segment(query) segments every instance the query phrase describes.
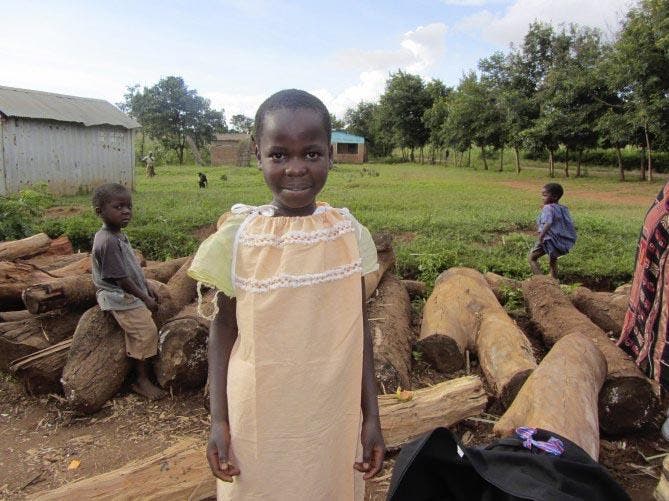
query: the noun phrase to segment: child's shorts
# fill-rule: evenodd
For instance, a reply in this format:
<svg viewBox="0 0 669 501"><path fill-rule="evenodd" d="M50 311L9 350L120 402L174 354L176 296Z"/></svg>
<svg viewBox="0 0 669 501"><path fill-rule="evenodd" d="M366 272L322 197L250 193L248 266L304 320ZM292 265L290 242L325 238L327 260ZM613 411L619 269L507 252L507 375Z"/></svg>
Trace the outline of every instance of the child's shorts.
<svg viewBox="0 0 669 501"><path fill-rule="evenodd" d="M557 258L566 254L553 245L552 240L546 240L543 242L537 242L535 246L531 249L530 253L540 253L540 255L546 255L546 254L552 258Z"/></svg>
<svg viewBox="0 0 669 501"><path fill-rule="evenodd" d="M140 360L144 360L157 354L158 344L158 331L151 314L150 310L145 306L140 307L127 310L112 310L110 311L125 334L126 353L128 357Z"/></svg>

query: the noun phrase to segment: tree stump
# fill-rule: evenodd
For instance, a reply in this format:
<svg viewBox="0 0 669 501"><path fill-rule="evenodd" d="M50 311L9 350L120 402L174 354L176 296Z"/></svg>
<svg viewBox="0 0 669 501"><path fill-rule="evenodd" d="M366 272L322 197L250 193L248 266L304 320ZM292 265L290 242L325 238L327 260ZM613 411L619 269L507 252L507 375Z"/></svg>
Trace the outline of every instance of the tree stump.
<svg viewBox="0 0 669 501"><path fill-rule="evenodd" d="M574 333L563 337L553 347L525 383L511 406L495 425L493 430L497 435L504 436L512 435L517 427L526 426L545 429L567 438L581 447L597 462L599 451L598 400L598 394L606 376L606 361L600 350L595 346L589 338L581 334Z"/></svg>
<svg viewBox="0 0 669 501"><path fill-rule="evenodd" d="M60 381L72 342L71 338L48 347L14 361L9 367L9 371L16 374L21 381L27 393L34 396L39 394L56 393L62 393L62 385Z"/></svg>
<svg viewBox="0 0 669 501"><path fill-rule="evenodd" d="M412 354L411 349L414 336L411 330L411 304L407 291L399 280L391 274L386 273L378 286L378 294L367 304L367 315L372 333L374 350L374 367L377 384L381 393L393 393L400 387L407 389L411 387L410 375Z"/></svg>
<svg viewBox="0 0 669 501"><path fill-rule="evenodd" d="M571 294L569 298L576 308L605 332L609 333L618 338L622 329L624 318L628 308L629 300L628 295L605 292L594 292L584 287L578 287Z"/></svg>
<svg viewBox="0 0 669 501"><path fill-rule="evenodd" d="M600 392L599 399L599 411L600 427L604 433L616 434L638 430L653 417L657 409L659 389L656 384L650 381L635 365L632 359L613 343L604 332L573 306L554 279L544 276L535 276L523 282L523 292L532 320L538 328L546 344L550 347L563 337L573 333L588 337L601 351L606 359L608 368L607 378Z"/></svg>

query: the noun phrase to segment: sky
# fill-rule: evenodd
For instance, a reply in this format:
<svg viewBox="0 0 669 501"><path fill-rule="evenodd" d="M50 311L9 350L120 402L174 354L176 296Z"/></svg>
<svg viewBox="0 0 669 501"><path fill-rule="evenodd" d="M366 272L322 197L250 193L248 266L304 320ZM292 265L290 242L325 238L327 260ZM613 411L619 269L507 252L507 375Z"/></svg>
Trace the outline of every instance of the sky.
<svg viewBox="0 0 669 501"><path fill-rule="evenodd" d="M212 108L225 110L226 117L241 113L251 117L264 98L283 88L302 88L320 97L332 112L342 119L346 109L362 101L377 101L390 74L400 69L456 87L463 73L476 69L479 60L521 41L530 22L537 20L553 24L574 23L600 28L606 37L612 37L635 0L422 0L350 1L196 0L184 1L162 0L42 0L0 0L0 85L104 99L118 104L130 85L151 86L170 74L184 77L186 84L211 101Z"/></svg>

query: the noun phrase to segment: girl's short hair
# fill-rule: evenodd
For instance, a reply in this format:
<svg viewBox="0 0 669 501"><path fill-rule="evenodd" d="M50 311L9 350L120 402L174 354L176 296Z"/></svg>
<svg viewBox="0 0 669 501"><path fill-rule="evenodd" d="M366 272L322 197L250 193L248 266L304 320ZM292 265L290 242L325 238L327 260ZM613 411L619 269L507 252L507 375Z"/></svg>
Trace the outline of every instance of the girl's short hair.
<svg viewBox="0 0 669 501"><path fill-rule="evenodd" d="M113 197L121 195L130 195L130 191L124 186L117 183L107 183L96 188L93 193L92 198L92 205L97 208L101 208L113 198Z"/></svg>
<svg viewBox="0 0 669 501"><path fill-rule="evenodd" d="M559 200L563 195L564 191L562 186L558 183L549 183L545 185L544 184L544 189L550 194L557 200Z"/></svg>
<svg viewBox="0 0 669 501"><path fill-rule="evenodd" d="M331 123L329 111L320 99L305 91L297 89L284 89L270 96L261 104L256 113L255 118L255 140L258 145L262 135L265 117L269 112L280 109L287 109L294 110L304 108L313 110L320 116L322 125L327 135L329 144L331 137Z"/></svg>

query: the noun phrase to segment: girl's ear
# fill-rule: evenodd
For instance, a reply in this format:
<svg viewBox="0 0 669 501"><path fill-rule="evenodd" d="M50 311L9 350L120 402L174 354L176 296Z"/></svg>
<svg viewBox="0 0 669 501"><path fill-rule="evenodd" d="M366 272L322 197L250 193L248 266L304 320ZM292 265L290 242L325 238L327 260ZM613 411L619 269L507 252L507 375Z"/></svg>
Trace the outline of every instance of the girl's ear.
<svg viewBox="0 0 669 501"><path fill-rule="evenodd" d="M329 168L331 168L333 167L334 157L334 148L332 144L330 144L329 147Z"/></svg>

